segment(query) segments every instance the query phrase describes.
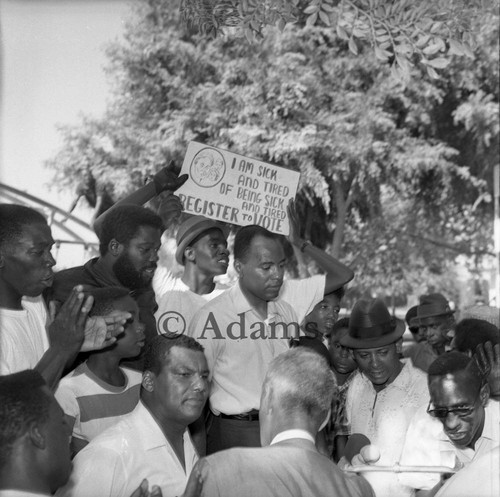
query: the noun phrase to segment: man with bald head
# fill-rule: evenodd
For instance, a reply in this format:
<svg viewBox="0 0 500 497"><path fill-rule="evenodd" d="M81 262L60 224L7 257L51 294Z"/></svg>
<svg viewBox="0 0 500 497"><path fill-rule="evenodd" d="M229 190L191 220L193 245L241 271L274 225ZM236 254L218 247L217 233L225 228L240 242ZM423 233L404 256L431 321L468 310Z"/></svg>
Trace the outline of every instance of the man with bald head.
<svg viewBox="0 0 500 497"><path fill-rule="evenodd" d="M453 468L462 468L500 444L499 426L500 422L500 412L498 402L489 401L489 388L487 382L480 373L474 361L465 355L458 352L450 352L439 357L431 364L428 374L428 384L430 396L430 402L427 408L418 410L409 426L401 460L402 465L424 465L447 466ZM439 474L403 474L400 479L414 488L429 489L439 483ZM472 489L470 495L476 495Z"/></svg>

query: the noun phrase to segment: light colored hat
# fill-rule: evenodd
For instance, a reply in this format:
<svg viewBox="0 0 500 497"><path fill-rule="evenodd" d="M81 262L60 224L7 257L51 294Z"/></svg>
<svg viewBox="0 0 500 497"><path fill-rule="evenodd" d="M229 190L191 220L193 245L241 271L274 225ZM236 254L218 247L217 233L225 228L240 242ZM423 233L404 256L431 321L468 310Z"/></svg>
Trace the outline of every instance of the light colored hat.
<svg viewBox="0 0 500 497"><path fill-rule="evenodd" d="M183 266L184 251L190 244L190 243L202 233L211 229L216 229L220 230L226 240L229 233L229 229L213 220L202 216L192 216L181 224L178 229L177 236L176 235L177 249L175 255L176 261Z"/></svg>

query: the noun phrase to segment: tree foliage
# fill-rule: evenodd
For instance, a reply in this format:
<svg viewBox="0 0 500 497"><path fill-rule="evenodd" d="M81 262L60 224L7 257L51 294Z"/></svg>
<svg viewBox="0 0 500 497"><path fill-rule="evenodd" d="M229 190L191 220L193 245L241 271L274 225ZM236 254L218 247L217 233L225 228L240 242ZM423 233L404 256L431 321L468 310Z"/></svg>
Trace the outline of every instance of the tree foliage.
<svg viewBox="0 0 500 497"><path fill-rule="evenodd" d="M357 272L356 286L374 292L401 295L425 290L428 283L443 291L454 260L459 253L467 256L475 268L491 249L491 174L498 155L498 18L487 16L480 19L473 59L453 56L438 81L429 79L425 67L405 85L392 78L390 65L380 65L368 46L360 43L356 57L336 31L329 27L305 22L269 31L258 45L247 44L234 37L207 38L179 22L179 10L172 8L173 1L148 0L140 3L123 41L108 49L115 94L103 119L83 119L80 126L64 128L65 145L50 163L61 186L78 180L78 171L90 165L96 178L111 179L119 195L142 183L145 177L173 159L181 163L188 141L196 140L300 171L301 178L297 200L303 223L303 236L351 264Z"/></svg>
<svg viewBox="0 0 500 497"><path fill-rule="evenodd" d="M228 30L244 36L250 41L264 38L266 26L275 26L282 30L289 24L323 25L335 30L338 36L347 43L351 52L356 55L360 52L360 43L369 45L377 59L390 65L392 74L401 80L409 78L411 68L416 64L422 64L431 78L438 78L438 70L447 67L453 55L464 55L472 58L475 41L473 26L476 19L483 16L486 10L497 11L498 0L402 0L183 0L181 9L184 19L197 27L204 33L214 36Z"/></svg>

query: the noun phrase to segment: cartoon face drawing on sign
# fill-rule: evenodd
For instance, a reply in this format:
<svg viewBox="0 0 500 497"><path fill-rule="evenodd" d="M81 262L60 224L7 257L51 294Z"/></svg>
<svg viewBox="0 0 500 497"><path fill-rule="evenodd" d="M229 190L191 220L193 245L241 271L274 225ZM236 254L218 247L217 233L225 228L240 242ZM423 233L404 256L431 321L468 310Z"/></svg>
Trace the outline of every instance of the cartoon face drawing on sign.
<svg viewBox="0 0 500 497"><path fill-rule="evenodd" d="M191 164L190 171L190 175L192 179L198 186L206 188L212 187L218 184L224 176L226 167L224 158L219 151L209 148L204 148L197 153Z"/></svg>

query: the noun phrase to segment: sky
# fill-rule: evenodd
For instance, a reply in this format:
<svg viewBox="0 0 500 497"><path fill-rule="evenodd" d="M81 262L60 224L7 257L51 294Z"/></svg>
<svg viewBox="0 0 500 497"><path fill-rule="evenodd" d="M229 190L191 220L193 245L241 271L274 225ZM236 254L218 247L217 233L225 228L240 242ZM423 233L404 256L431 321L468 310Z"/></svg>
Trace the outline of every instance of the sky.
<svg viewBox="0 0 500 497"><path fill-rule="evenodd" d="M55 154L62 142L55 125L76 123L80 113L97 116L103 113L109 93L109 88L104 70L107 61L103 49L107 43L120 38L130 9L130 2L123 0L0 0L0 181L65 208L69 206L72 196L69 191L60 196L55 188L49 189L53 173L43 167L43 162ZM85 217L87 210L80 209L75 212Z"/></svg>

